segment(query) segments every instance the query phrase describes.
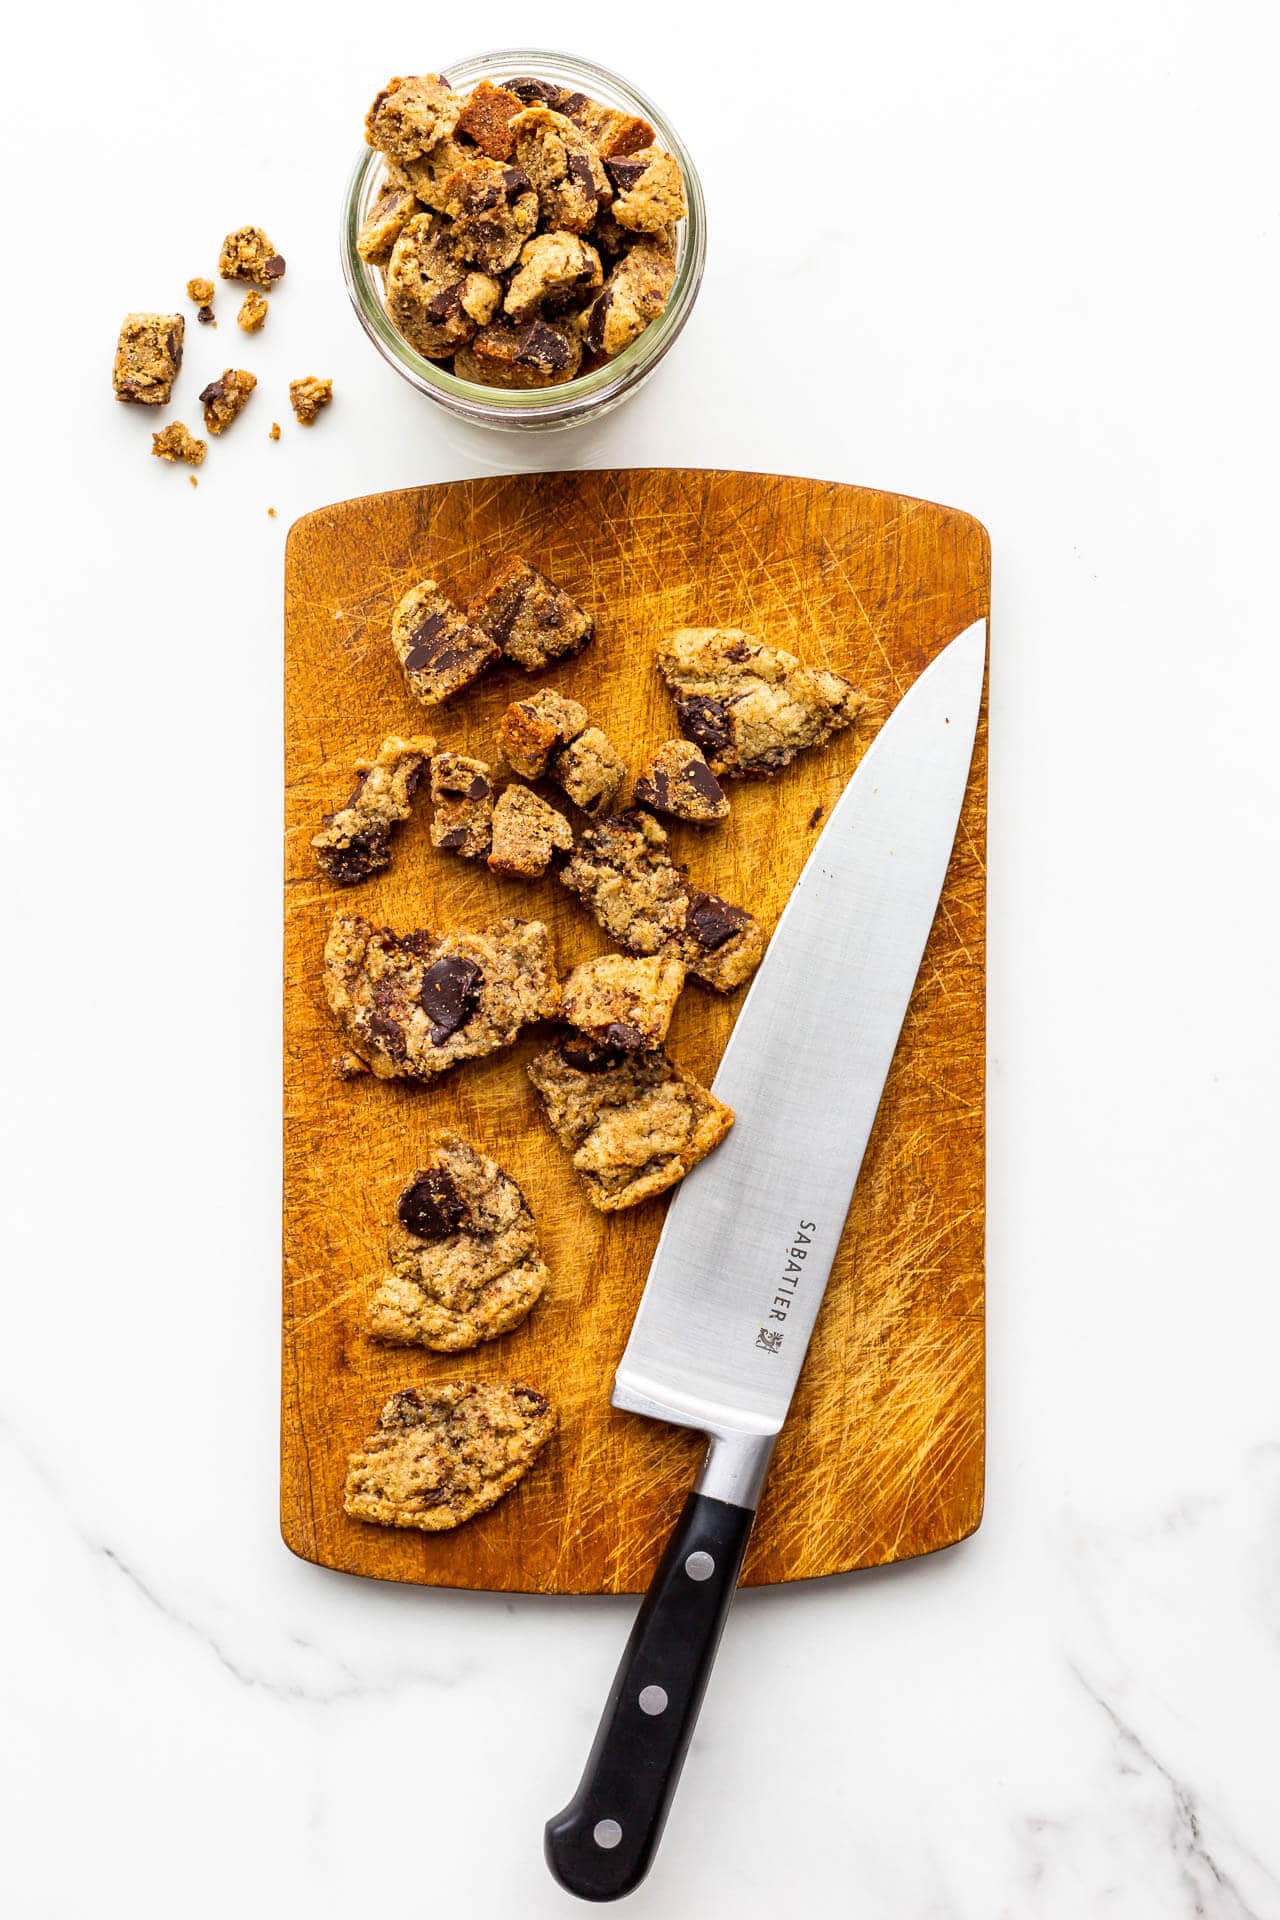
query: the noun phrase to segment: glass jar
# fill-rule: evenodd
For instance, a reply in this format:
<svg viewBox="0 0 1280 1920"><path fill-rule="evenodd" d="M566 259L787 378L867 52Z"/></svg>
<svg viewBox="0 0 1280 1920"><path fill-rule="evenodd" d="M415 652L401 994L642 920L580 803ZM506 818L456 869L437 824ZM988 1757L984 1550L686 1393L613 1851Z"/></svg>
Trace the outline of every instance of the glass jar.
<svg viewBox="0 0 1280 1920"><path fill-rule="evenodd" d="M580 91L605 104L648 120L655 130L657 144L677 157L684 179L689 215L678 227L676 277L665 311L626 349L599 369L553 387L513 390L481 386L455 377L445 366L423 357L401 335L384 310L380 272L359 256L356 239L375 197L384 156L366 149L353 173L344 208L341 237L342 265L351 300L364 331L387 362L416 389L453 414L475 424L504 429L556 429L578 425L616 406L647 380L676 339L688 319L701 284L705 258L705 206L699 177L683 142L659 109L620 76L573 56L548 51L519 49L481 55L441 68L456 91L467 92L483 79L493 83L528 74Z"/></svg>

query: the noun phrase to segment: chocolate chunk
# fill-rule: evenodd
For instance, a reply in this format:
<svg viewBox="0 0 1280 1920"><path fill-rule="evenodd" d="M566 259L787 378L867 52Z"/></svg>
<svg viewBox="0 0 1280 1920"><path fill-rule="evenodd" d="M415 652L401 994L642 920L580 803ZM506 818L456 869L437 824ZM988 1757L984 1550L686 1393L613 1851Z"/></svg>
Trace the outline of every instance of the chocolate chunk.
<svg viewBox="0 0 1280 1920"><path fill-rule="evenodd" d="M668 777L664 768L659 767L654 770L651 778L641 778L636 783L634 791L634 803L646 807L665 812L670 795L670 789Z"/></svg>
<svg viewBox="0 0 1280 1920"><path fill-rule="evenodd" d="M613 289L607 286L591 308L585 339L587 347L594 353L602 353L604 349L605 324L613 298Z"/></svg>
<svg viewBox="0 0 1280 1920"><path fill-rule="evenodd" d="M402 1060L406 1057L407 1049L403 1032L396 1022L380 1014L372 1014L368 1021L368 1032L370 1040L382 1047L393 1059Z"/></svg>
<svg viewBox="0 0 1280 1920"><path fill-rule="evenodd" d="M822 803L815 807L808 820L808 826L811 830L817 826L825 811L825 807Z"/></svg>
<svg viewBox="0 0 1280 1920"><path fill-rule="evenodd" d="M445 630L446 624L444 615L437 612L429 615L412 636L414 643L404 662L405 669L420 670L432 665L448 642Z"/></svg>
<svg viewBox="0 0 1280 1920"><path fill-rule="evenodd" d="M468 1217L468 1210L454 1181L447 1171L437 1168L420 1175L400 1195L397 1207L398 1218L406 1229L420 1238L430 1240L442 1239L457 1231Z"/></svg>
<svg viewBox="0 0 1280 1920"><path fill-rule="evenodd" d="M733 906L716 896L694 891L689 895L685 921L686 929L706 951L715 951L748 924L749 917L743 910Z"/></svg>
<svg viewBox="0 0 1280 1920"><path fill-rule="evenodd" d="M599 195L592 173L590 162L584 154L572 153L567 157L567 169L569 178L578 186L598 205Z"/></svg>
<svg viewBox="0 0 1280 1920"><path fill-rule="evenodd" d="M588 96L580 92L574 91L563 96L558 111L571 118L575 118L581 110L590 104Z"/></svg>
<svg viewBox="0 0 1280 1920"><path fill-rule="evenodd" d="M565 370L570 360L569 342L562 335L542 321L533 321L521 333L516 344L515 360L518 364L541 370L556 372Z"/></svg>
<svg viewBox="0 0 1280 1920"><path fill-rule="evenodd" d="M515 166L504 168L504 182L508 198L514 198L522 193L532 191L532 183L525 169Z"/></svg>
<svg viewBox="0 0 1280 1920"><path fill-rule="evenodd" d="M389 834L371 829L353 836L347 846L330 848L325 851L323 864L330 878L338 885L348 886L357 884L390 865Z"/></svg>
<svg viewBox="0 0 1280 1920"><path fill-rule="evenodd" d="M421 1004L431 1023L432 1045L440 1045L469 1019L478 1001L483 978L482 969L475 963L459 956L446 956L435 962L424 974L419 996Z"/></svg>
<svg viewBox="0 0 1280 1920"><path fill-rule="evenodd" d="M226 396L227 389L223 381L219 379L212 382L201 391L198 397L201 405L208 405Z"/></svg>
<svg viewBox="0 0 1280 1920"><path fill-rule="evenodd" d="M562 1041L559 1051L565 1064L577 1071L587 1073L608 1072L620 1064L622 1055L619 1049L612 1047L601 1047L579 1035Z"/></svg>
<svg viewBox="0 0 1280 1920"><path fill-rule="evenodd" d="M197 314L197 319L199 323L207 325L213 322L214 318L214 312L211 305L206 304L199 307Z"/></svg>
<svg viewBox="0 0 1280 1920"><path fill-rule="evenodd" d="M625 193L635 186L650 164L648 160L638 160L628 157L605 160L605 170L615 189L620 193Z"/></svg>
<svg viewBox="0 0 1280 1920"><path fill-rule="evenodd" d="M461 311L462 299L462 291L465 285L465 279L459 279L436 294L427 302L424 310L429 319L436 322L443 322Z"/></svg>
<svg viewBox="0 0 1280 1920"><path fill-rule="evenodd" d="M708 757L715 757L727 751L733 740L727 709L721 702L705 696L693 695L676 701L681 730L699 746Z"/></svg>
<svg viewBox="0 0 1280 1920"><path fill-rule="evenodd" d="M644 1034L632 1024L623 1022L613 1022L605 1029L604 1038L608 1046L627 1051L638 1051L645 1049L646 1043Z"/></svg>
<svg viewBox="0 0 1280 1920"><path fill-rule="evenodd" d="M263 262L262 273L266 280L277 280L283 277L286 271L286 263L284 258L277 254L269 257Z"/></svg>
<svg viewBox="0 0 1280 1920"><path fill-rule="evenodd" d="M477 774L471 780L466 790L465 797L472 800L477 800L487 797L491 790L489 783L484 776Z"/></svg>
<svg viewBox="0 0 1280 1920"><path fill-rule="evenodd" d="M693 760L684 770L683 777L699 798L712 806L719 806L724 798L723 790L709 768L702 763Z"/></svg>
<svg viewBox="0 0 1280 1920"><path fill-rule="evenodd" d="M441 834L436 843L441 850L455 850L464 845L469 837L469 830L465 825L446 830Z"/></svg>
<svg viewBox="0 0 1280 1920"><path fill-rule="evenodd" d="M564 95L564 88L534 77L523 76L507 80L501 83L506 89L526 104L537 102L557 110Z"/></svg>

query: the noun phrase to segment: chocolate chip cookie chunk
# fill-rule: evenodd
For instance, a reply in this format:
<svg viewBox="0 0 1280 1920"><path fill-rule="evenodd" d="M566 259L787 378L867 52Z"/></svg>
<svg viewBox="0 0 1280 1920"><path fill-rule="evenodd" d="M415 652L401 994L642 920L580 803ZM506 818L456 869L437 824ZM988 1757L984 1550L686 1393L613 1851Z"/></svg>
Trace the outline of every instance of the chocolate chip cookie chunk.
<svg viewBox="0 0 1280 1920"><path fill-rule="evenodd" d="M450 241L461 259L491 274L499 274L514 266L525 244L537 230L539 201L524 170L481 156L467 160L448 178L444 213L451 222Z"/></svg>
<svg viewBox="0 0 1280 1920"><path fill-rule="evenodd" d="M207 453L207 442L193 436L183 422L175 420L152 435L152 455L171 463L181 462L194 467L203 463Z"/></svg>
<svg viewBox="0 0 1280 1920"><path fill-rule="evenodd" d="M621 954L608 954L574 968L564 983L563 1019L599 1047L630 1052L654 1049L665 1040L674 1009L684 984L686 971L682 961L667 955L640 957Z"/></svg>
<svg viewBox="0 0 1280 1920"><path fill-rule="evenodd" d="M508 658L528 672L540 671L554 661L576 656L591 642L595 621L564 591L520 556L512 556L503 563L469 605L466 617Z"/></svg>
<svg viewBox="0 0 1280 1920"><path fill-rule="evenodd" d="M615 944L633 954L663 954L682 960L690 973L716 991L732 991L755 972L767 943L762 927L746 910L694 886L685 870L670 859L666 833L651 814L639 809L602 820L582 834L572 858L560 872L561 883L582 900Z"/></svg>
<svg viewBox="0 0 1280 1920"><path fill-rule="evenodd" d="M511 277L503 304L503 313L517 322L539 314L552 314L582 304L601 288L603 276L599 252L578 234L566 232L548 232L529 239L520 252L518 268Z"/></svg>
<svg viewBox="0 0 1280 1920"><path fill-rule="evenodd" d="M590 308L585 323L585 344L592 353L612 359L629 346L664 309L675 279L675 253L666 245L646 240L629 248L611 271L603 289Z"/></svg>
<svg viewBox="0 0 1280 1920"><path fill-rule="evenodd" d="M465 103L441 75L431 74L413 77L393 77L376 96L366 115L365 131L367 143L396 161L411 161L430 152L454 132Z"/></svg>
<svg viewBox="0 0 1280 1920"><path fill-rule="evenodd" d="M333 401L333 382L331 378L321 378L314 376L306 376L289 382L290 403L298 424L312 426L320 414Z"/></svg>
<svg viewBox="0 0 1280 1920"><path fill-rule="evenodd" d="M244 370L226 368L218 378L208 384L199 394L206 430L216 436L224 432L243 411L257 385L256 375Z"/></svg>
<svg viewBox="0 0 1280 1920"><path fill-rule="evenodd" d="M494 804L491 772L487 762L453 752L437 753L431 761L431 795L434 809L430 832L432 844L438 849L453 852L466 859L485 858L491 845Z"/></svg>
<svg viewBox="0 0 1280 1920"><path fill-rule="evenodd" d="M556 750L579 736L589 724L587 710L579 703L550 690L543 690L509 705L499 724L499 745L506 762L515 773L529 780L542 778Z"/></svg>
<svg viewBox="0 0 1280 1920"><path fill-rule="evenodd" d="M407 819L436 741L428 737L404 739L392 735L383 741L374 760L356 762L357 782L345 806L323 817L321 829L310 841L321 870L338 886L351 886L388 867L391 861L391 836L396 825Z"/></svg>
<svg viewBox="0 0 1280 1920"><path fill-rule="evenodd" d="M533 1389L516 1383L453 1381L399 1391L383 1406L377 1430L349 1460L344 1493L344 1511L353 1518L388 1526L433 1531L450 1530L490 1508L517 1484L554 1434L559 1421L547 1398Z"/></svg>
<svg viewBox="0 0 1280 1920"><path fill-rule="evenodd" d="M699 747L689 740L674 740L664 743L636 781L633 794L633 805L701 825L726 818L730 810L729 801L709 768Z"/></svg>
<svg viewBox="0 0 1280 1920"><path fill-rule="evenodd" d="M802 749L818 746L855 720L864 698L848 679L830 670L810 668L784 649L767 646L742 630L686 629L675 632L659 654L658 667L675 700L681 730L701 748L714 774L733 777L770 774L788 765Z"/></svg>
<svg viewBox="0 0 1280 1920"><path fill-rule="evenodd" d="M504 789L493 808L492 843L488 858L490 871L511 877L536 878L545 874L556 851L568 851L573 846L573 834L568 820L529 788L515 782Z"/></svg>
<svg viewBox="0 0 1280 1920"><path fill-rule="evenodd" d="M539 319L517 325L496 321L478 330L468 347L460 348L454 355L453 369L457 377L485 385L508 389L526 389L561 384L575 377L581 364L583 348L579 333Z"/></svg>
<svg viewBox="0 0 1280 1920"><path fill-rule="evenodd" d="M223 279L249 281L267 289L273 286L286 275L286 263L263 230L257 227L244 227L228 234L223 242L218 263L218 272Z"/></svg>
<svg viewBox="0 0 1280 1920"><path fill-rule="evenodd" d="M533 1217L519 1187L502 1169L455 1134L441 1133L428 1165L418 1170L399 1197L396 1225L388 1243L389 1271L380 1278L370 1303L368 1329L374 1339L396 1345L421 1345L440 1352L461 1351L498 1337L523 1322L543 1291L549 1275L541 1257Z"/></svg>
<svg viewBox="0 0 1280 1920"><path fill-rule="evenodd" d="M626 765L617 749L599 727L589 726L555 754L550 766L550 776L582 811L592 816L607 813L614 803L626 779Z"/></svg>
<svg viewBox="0 0 1280 1920"><path fill-rule="evenodd" d="M434 214L417 214L407 222L394 243L386 271L387 313L412 347L429 359L446 359L492 319L502 296L501 283L491 275L469 267L449 232L441 229Z"/></svg>
<svg viewBox="0 0 1280 1920"><path fill-rule="evenodd" d="M356 248L361 258L371 264L382 265L388 261L395 243L405 226L420 210L418 201L410 187L389 183L383 187L359 230Z"/></svg>
<svg viewBox="0 0 1280 1920"><path fill-rule="evenodd" d="M498 648L488 637L472 625L433 580L422 581L399 601L393 616L391 638L410 693L424 706L433 707L445 702L477 679L499 656Z"/></svg>
<svg viewBox="0 0 1280 1920"><path fill-rule="evenodd" d="M688 213L680 166L673 156L655 147L614 157L606 161L606 172L614 192L612 215L621 227L651 235L664 233Z"/></svg>
<svg viewBox="0 0 1280 1920"><path fill-rule="evenodd" d="M511 121L517 163L528 175L537 194L541 216L548 229L582 233L592 225L600 206L612 199L611 191L601 158L580 128L562 114L540 104L526 108Z"/></svg>
<svg viewBox="0 0 1280 1920"><path fill-rule="evenodd" d="M126 316L119 333L113 367L113 390L118 401L148 405L168 405L182 361L186 319L180 314L133 313Z"/></svg>
<svg viewBox="0 0 1280 1920"><path fill-rule="evenodd" d="M733 1111L674 1064L661 1047L639 1052L595 1048L590 1042L569 1039L537 1056L527 1070L541 1098L548 1121L582 1179L592 1204L602 1212L619 1211L668 1190L719 1143L733 1123Z"/></svg>
<svg viewBox="0 0 1280 1920"><path fill-rule="evenodd" d="M509 161L514 153L515 139L510 123L526 104L518 95L506 88L482 81L470 96L457 122L457 132L471 139L481 152L496 160Z"/></svg>
<svg viewBox="0 0 1280 1920"><path fill-rule="evenodd" d="M339 914L334 919L324 955L324 984L328 1005L351 1050L342 1067L344 1074L367 1069L380 1078L431 1079L464 1060L483 1056L511 1045L524 1024L558 1015L561 997L550 933L542 922L505 918L481 932L419 930L400 936L388 928L377 929L358 915Z"/></svg>

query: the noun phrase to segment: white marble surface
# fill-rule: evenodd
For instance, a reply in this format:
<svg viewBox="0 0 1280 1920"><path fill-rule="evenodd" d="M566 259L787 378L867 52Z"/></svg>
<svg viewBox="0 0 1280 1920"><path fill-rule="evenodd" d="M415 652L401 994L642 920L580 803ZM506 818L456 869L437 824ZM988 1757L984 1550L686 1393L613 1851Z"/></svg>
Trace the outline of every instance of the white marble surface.
<svg viewBox="0 0 1280 1920"><path fill-rule="evenodd" d="M1280 1916L1280 1414L1277 1407L1277 757L1274 14L1239 0L881 8L648 6L581 18L490 0L478 30L410 7L73 5L9 18L1 127L11 177L5 375L4 865L3 1225L0 1900L14 1917L451 1912L475 1920L570 1913L539 1861L541 1823L576 1780L630 1607L379 1590L292 1561L276 1536L279 592L282 537L293 515L338 496L513 465L700 463L824 474L948 500L979 513L994 536L990 1194L990 1434L987 1521L972 1542L925 1564L743 1599L734 1615L659 1865L635 1915L991 1920ZM488 43L568 36L664 96L701 162L713 221L708 283L687 337L653 386L599 429L538 444L463 435L414 402L363 344L335 274L336 214L364 99L387 74ZM291 259L266 335L242 356L234 329L194 336L187 380L244 357L274 386L301 370L334 373L340 400L314 433L268 445L265 391L192 489L145 456L150 422L111 404L104 363L122 310L169 303L236 220L263 219ZM230 738L240 753L235 781L208 777Z"/></svg>

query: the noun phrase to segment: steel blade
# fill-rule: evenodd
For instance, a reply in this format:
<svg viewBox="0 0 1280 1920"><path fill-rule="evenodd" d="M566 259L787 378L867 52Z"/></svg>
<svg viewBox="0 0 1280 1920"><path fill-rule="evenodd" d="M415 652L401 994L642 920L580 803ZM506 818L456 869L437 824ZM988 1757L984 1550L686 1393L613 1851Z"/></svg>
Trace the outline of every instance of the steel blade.
<svg viewBox="0 0 1280 1920"><path fill-rule="evenodd" d="M951 642L919 677L864 754L796 884L733 1030L713 1086L738 1116L724 1143L686 1178L672 1202L614 1387L613 1404L709 1431L772 1434L781 1428L800 1372L943 886L968 777L984 675L986 622L980 620Z"/></svg>

